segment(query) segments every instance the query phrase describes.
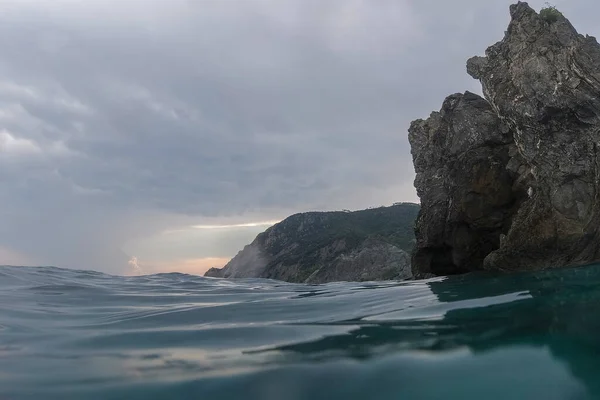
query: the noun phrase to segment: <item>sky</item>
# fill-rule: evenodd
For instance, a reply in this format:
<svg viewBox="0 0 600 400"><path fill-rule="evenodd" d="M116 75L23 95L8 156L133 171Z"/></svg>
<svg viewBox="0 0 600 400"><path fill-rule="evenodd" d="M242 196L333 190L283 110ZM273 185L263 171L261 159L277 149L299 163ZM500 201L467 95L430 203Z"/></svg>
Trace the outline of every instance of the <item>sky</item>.
<svg viewBox="0 0 600 400"><path fill-rule="evenodd" d="M315 210L359 209L405 201L417 201L407 130L411 120L427 117L450 94L467 90L480 93L480 85L465 73L466 60L502 38L509 20L508 1L486 0L125 0L0 0L0 265L48 265L123 274L181 271L201 275L208 267L221 267L265 228L293 213ZM595 0L566 0L553 2L583 34L600 35L596 20L600 6ZM544 1L530 1L530 5L539 10Z"/></svg>

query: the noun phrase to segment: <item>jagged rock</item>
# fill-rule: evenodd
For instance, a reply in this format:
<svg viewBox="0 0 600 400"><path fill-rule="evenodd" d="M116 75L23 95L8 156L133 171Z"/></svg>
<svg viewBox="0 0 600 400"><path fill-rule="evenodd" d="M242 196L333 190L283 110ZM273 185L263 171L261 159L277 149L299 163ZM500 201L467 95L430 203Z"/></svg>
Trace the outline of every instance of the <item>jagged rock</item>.
<svg viewBox="0 0 600 400"><path fill-rule="evenodd" d="M296 214L277 224L257 236L255 240L241 251L222 269L212 268L204 276L223 278L267 278L291 282L320 283L339 281L401 280L412 278L409 253L414 245L413 225L420 206L414 204L406 203L391 206L352 212L319 212Z"/></svg>
<svg viewBox="0 0 600 400"><path fill-rule="evenodd" d="M409 136L416 173L415 183L422 207L415 227L417 244L413 259L413 271L417 276L454 274L480 269L486 256L499 247L501 235L507 232L511 218L520 199L519 191L514 190L515 176L506 168L514 149L512 142L512 132L499 119L489 104L483 98L469 92L449 96L444 102L441 111L432 113L429 119L413 121L409 130Z"/></svg>
<svg viewBox="0 0 600 400"><path fill-rule="evenodd" d="M503 40L488 48L485 57L474 57L467 62L468 73L481 81L484 95L489 105L479 113L461 111L467 119L459 123L456 109L445 118L433 115L428 122L417 121L412 125L410 134L417 175L416 184L423 206L417 229L417 249L413 258L413 271L417 274L430 273L457 273L479 269L522 270L550 268L591 262L600 259L600 192L598 146L600 135L600 47L594 38L578 34L569 21L560 14L554 14L554 18L544 18L524 2L510 6L511 21ZM497 175L488 182L507 200L497 202L492 194L480 196L481 203L472 203L469 188L477 179L473 177L471 139L476 136L483 143L498 136L498 130L506 132L504 146L483 145L479 151L488 151L490 161L482 167ZM477 232L467 235L468 253L478 255L470 261L461 262L455 258L455 226L465 223L471 227L469 216L454 214L456 208L482 215L498 214L502 227L489 232L490 240L476 241ZM427 160L428 155L448 154L448 140L459 141L461 158L449 158L449 167L440 170L441 160ZM428 256L440 251L447 253L450 246L454 258ZM435 133L455 138L427 142ZM497 130L483 122L496 117ZM438 183L433 189L426 187L435 175ZM455 184L465 185L453 191L446 188ZM437 128L435 118L443 120ZM457 180L461 174L467 176Z"/></svg>

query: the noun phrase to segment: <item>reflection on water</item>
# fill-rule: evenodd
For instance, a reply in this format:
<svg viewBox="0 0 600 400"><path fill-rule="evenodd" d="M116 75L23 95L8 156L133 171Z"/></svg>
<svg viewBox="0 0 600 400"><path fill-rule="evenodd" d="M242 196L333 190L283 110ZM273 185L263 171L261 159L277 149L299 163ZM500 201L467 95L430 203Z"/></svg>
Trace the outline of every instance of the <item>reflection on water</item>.
<svg viewBox="0 0 600 400"><path fill-rule="evenodd" d="M600 399L600 356L600 265L581 268L504 276L485 274L407 283L341 283L318 286L297 285L263 280L227 281L177 274L127 278L53 268L0 267L0 398L98 398L323 399L471 398L502 399Z"/></svg>

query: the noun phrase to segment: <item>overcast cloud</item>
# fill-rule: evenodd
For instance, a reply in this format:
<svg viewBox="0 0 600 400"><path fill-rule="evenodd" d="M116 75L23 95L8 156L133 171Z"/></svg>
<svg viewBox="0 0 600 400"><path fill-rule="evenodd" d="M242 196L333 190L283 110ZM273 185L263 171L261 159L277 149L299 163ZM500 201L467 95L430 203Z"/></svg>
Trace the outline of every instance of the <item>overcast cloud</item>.
<svg viewBox="0 0 600 400"><path fill-rule="evenodd" d="M129 258L136 255L147 271L186 269L196 261L222 263L268 225L222 228L227 225L279 220L294 212L324 209L353 209L418 199L411 184L414 177L406 131L411 121L439 108L445 95L466 90L479 92L479 84L465 74L465 61L501 38L509 19L507 1L458 0L450 2L434 0L0 0L0 263L48 265L126 273ZM596 21L600 6L592 0L555 2L582 33L599 34ZM544 1L532 1L538 9Z"/></svg>

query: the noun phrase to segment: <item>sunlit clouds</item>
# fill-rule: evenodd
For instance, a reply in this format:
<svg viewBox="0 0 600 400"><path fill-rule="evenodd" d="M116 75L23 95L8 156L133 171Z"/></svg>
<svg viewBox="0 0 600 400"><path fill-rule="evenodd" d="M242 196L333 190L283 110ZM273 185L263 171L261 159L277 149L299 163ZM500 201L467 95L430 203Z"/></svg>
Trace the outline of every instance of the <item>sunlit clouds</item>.
<svg viewBox="0 0 600 400"><path fill-rule="evenodd" d="M207 257L209 258L196 259L178 260L176 259L166 263L149 266L149 272L153 273L162 272L177 272L195 275L202 275L209 269L214 267L221 268L229 261L229 258L221 258Z"/></svg>
<svg viewBox="0 0 600 400"><path fill-rule="evenodd" d="M28 139L18 138L6 130L2 130L0 133L0 154L19 155L36 154L41 152L41 149L32 140Z"/></svg>
<svg viewBox="0 0 600 400"><path fill-rule="evenodd" d="M265 221L267 222L244 223L240 224L224 225L195 225L191 228L198 229L202 229L206 230L215 229L221 229L244 228L263 227L267 228L281 221Z"/></svg>

